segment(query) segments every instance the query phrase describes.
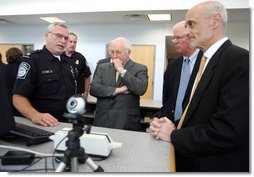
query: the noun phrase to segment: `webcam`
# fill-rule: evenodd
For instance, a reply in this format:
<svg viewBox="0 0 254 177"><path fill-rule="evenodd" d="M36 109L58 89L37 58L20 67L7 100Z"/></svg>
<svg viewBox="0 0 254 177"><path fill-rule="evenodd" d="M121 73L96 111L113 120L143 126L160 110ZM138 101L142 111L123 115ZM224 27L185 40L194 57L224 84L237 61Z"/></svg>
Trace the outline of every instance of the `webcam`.
<svg viewBox="0 0 254 177"><path fill-rule="evenodd" d="M75 94L77 95L73 95L72 98L71 96L67 102L66 107L68 112L74 114L84 114L86 110L85 111L86 102L83 96L79 94Z"/></svg>

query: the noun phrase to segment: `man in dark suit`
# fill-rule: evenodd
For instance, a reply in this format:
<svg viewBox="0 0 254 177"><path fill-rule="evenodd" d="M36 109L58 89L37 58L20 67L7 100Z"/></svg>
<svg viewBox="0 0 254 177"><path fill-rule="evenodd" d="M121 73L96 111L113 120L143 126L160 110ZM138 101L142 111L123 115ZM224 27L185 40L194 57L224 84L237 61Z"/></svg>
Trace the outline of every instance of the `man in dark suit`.
<svg viewBox="0 0 254 177"><path fill-rule="evenodd" d="M157 119L152 122L149 129L151 133L156 139L160 139L171 142L175 150L176 164L176 171L198 171L231 172L236 171L241 172L245 172L249 171L249 51L232 44L230 40L226 37L227 19L227 12L224 6L220 2L214 1L207 1L197 5L189 10L186 15L186 23L188 30L188 36L191 41L191 46L199 48L203 51L206 58L205 68L202 70L203 74L195 90L185 115L181 119L182 125L176 129L174 124L169 119Z"/></svg>
<svg viewBox="0 0 254 177"><path fill-rule="evenodd" d="M106 63L99 64L97 70L94 75L91 85L90 92L91 95L97 98L97 101L95 114L94 125L98 126L122 129L139 131L142 127L140 123L140 110L139 105L140 97L146 92L148 84L148 75L146 66L132 61L129 57L131 53L131 47L128 40L124 38L120 37L110 42L109 46L109 53L111 57L111 61ZM117 79L116 78L117 75L119 75Z"/></svg>
<svg viewBox="0 0 254 177"><path fill-rule="evenodd" d="M199 49L192 48L189 46L190 42L187 37L186 33L185 21L182 21L174 25L173 30L173 34L172 41L175 46L177 52L183 55L169 63L164 74L163 97L163 105L159 113L158 117L166 117L173 121L179 119L179 116L175 113L177 98L180 93L179 89L180 81L181 77L186 77L182 74L183 70L183 64L184 60L189 59L190 71L190 76L186 79L188 80L188 84L184 91L185 93L179 103L180 109L183 109L186 105L184 104L188 99L195 78L197 73L200 60L203 54Z"/></svg>

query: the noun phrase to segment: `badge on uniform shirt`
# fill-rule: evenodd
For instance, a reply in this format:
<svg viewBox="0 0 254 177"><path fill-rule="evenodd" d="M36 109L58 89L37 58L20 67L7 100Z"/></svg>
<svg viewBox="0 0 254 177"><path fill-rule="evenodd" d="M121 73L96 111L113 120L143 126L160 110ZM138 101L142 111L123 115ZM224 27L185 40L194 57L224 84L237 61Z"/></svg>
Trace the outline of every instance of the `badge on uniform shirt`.
<svg viewBox="0 0 254 177"><path fill-rule="evenodd" d="M76 60L75 63L77 65L79 65L79 60Z"/></svg>
<svg viewBox="0 0 254 177"><path fill-rule="evenodd" d="M17 77L17 79L25 79L28 72L31 66L26 62L21 62L21 64L19 66Z"/></svg>

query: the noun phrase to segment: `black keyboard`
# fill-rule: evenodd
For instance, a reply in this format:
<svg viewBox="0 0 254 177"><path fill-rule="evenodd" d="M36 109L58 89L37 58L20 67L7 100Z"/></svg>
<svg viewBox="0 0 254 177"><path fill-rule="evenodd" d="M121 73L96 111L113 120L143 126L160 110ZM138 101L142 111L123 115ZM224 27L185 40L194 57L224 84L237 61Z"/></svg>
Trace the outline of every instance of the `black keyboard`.
<svg viewBox="0 0 254 177"><path fill-rule="evenodd" d="M30 126L21 123L17 123L16 121L16 126L14 130L10 131L10 133L22 138L26 141L27 146L36 145L34 144L39 144L50 141L52 140L48 138L52 135L54 135L55 134L49 131L34 127Z"/></svg>

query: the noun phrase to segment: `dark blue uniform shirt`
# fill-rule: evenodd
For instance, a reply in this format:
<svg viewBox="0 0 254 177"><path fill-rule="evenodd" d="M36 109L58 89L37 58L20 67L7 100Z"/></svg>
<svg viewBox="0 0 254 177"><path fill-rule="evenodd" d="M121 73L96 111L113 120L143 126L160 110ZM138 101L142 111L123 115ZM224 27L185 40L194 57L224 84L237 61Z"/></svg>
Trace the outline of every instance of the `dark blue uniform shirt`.
<svg viewBox="0 0 254 177"><path fill-rule="evenodd" d="M76 78L77 82L77 92L78 94L82 94L84 93L85 85L85 78L89 77L91 74L91 72L86 60L86 58L80 53L75 51L70 57L76 68L77 69L75 73ZM65 56L67 55L65 54L64 54Z"/></svg>
<svg viewBox="0 0 254 177"><path fill-rule="evenodd" d="M74 70L68 57L61 55L61 61L50 53L44 45L43 50L38 50L32 53L28 57L24 57L21 64L19 66L17 77L13 91L13 93L22 95L28 98L33 106L40 112L49 113L54 116L60 121L66 121L63 118L63 113L67 112L66 107L66 103L69 98L75 94L75 85Z"/></svg>

